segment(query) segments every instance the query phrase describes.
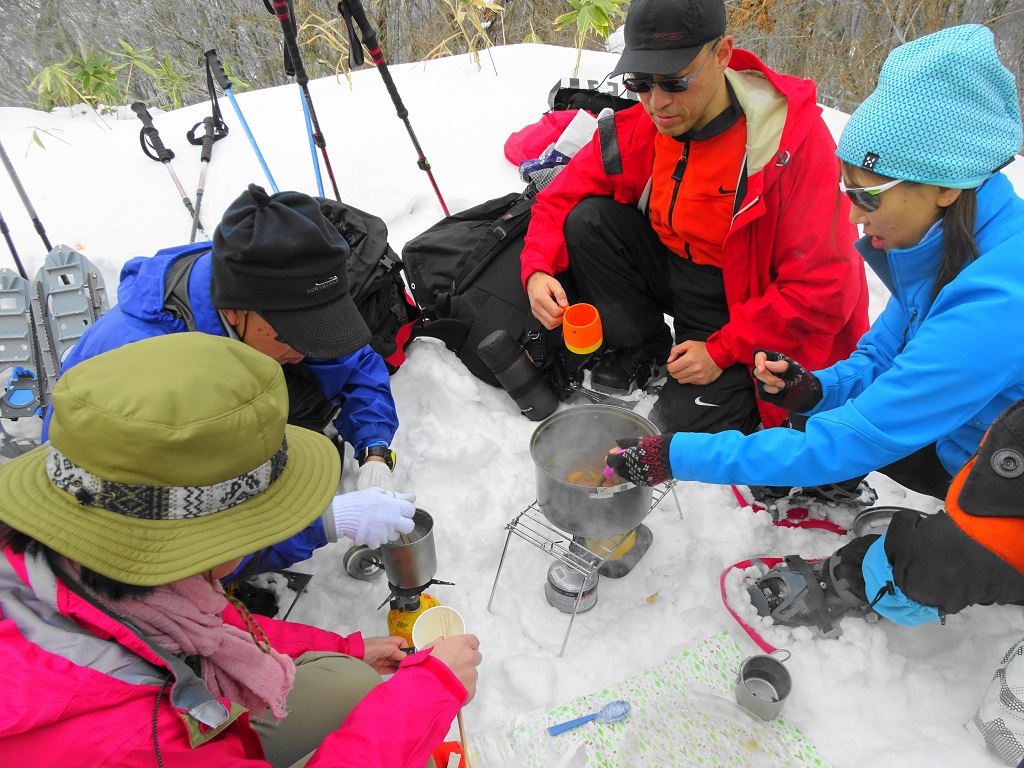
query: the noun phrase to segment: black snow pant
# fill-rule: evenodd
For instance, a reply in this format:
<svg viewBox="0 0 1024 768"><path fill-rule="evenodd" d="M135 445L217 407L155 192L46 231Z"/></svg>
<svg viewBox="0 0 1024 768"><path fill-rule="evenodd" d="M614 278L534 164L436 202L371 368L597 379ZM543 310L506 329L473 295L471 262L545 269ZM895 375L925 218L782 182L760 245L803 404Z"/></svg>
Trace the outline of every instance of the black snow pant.
<svg viewBox="0 0 1024 768"><path fill-rule="evenodd" d="M1014 604L1024 605L1024 574L994 553L965 534L945 512L930 515L903 508L894 515L886 534L885 553L893 569L894 583L905 595L923 605L937 608L941 615L954 614L971 605ZM866 595L861 565L868 548L879 536L872 535L855 539L837 552L840 557L839 576L849 579L854 594L869 603L876 596Z"/></svg>
<svg viewBox="0 0 1024 768"><path fill-rule="evenodd" d="M876 471L889 477L904 487L914 491L940 499L944 499L951 483L952 477L939 460L934 443Z"/></svg>
<svg viewBox="0 0 1024 768"><path fill-rule="evenodd" d="M674 341L664 319L666 313L673 318L675 344L688 340L704 341L729 320L721 269L685 260L665 247L647 219L637 208L615 202L612 198L592 197L579 202L566 220L565 233L572 278L580 299L595 306L601 317L606 348L612 350L638 346L654 355L659 364L664 363ZM716 381L706 385L680 384L669 376L650 417L662 431L707 432L738 430L749 435L760 423L755 391L746 365L738 364L728 367Z"/></svg>

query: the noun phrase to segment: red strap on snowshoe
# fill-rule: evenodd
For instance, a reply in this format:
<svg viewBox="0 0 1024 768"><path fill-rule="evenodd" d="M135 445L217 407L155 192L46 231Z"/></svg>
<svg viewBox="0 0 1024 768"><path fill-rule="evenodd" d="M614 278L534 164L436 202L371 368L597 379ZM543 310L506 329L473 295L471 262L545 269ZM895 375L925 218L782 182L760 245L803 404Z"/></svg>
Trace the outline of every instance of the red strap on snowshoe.
<svg viewBox="0 0 1024 768"><path fill-rule="evenodd" d="M785 517L778 520L773 520L773 524L780 527L814 529L823 530L841 535L846 535L848 530L827 519L810 518L810 510L805 507L794 507L784 512ZM748 502L739 490L736 485L731 485L734 495L741 507L751 509L755 511L764 511L765 507L757 503Z"/></svg>
<svg viewBox="0 0 1024 768"><path fill-rule="evenodd" d="M747 569L753 565L753 561L749 559L735 564L725 569L720 576L720 588L721 598L725 608L754 643L768 655L777 649L761 637L759 633L744 621L733 609L728 602L726 595L726 576L735 569ZM783 558L757 558L770 568L782 562Z"/></svg>

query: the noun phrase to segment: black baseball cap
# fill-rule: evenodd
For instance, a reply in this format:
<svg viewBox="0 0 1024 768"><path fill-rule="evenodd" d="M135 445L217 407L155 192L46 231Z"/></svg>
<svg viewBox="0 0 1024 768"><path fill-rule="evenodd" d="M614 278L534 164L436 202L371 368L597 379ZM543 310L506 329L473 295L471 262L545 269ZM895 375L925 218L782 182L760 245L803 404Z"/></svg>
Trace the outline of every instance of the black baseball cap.
<svg viewBox="0 0 1024 768"><path fill-rule="evenodd" d="M329 359L350 354L369 342L371 333L350 295L347 268L350 246L335 226L324 216L318 200L300 192L288 191L268 195L262 187L252 184L227 209L213 236L211 298L214 308L256 311L273 327L281 340L305 356L318 359Z"/></svg>
<svg viewBox="0 0 1024 768"><path fill-rule="evenodd" d="M624 32L625 48L611 77L627 73L673 74L687 67L707 43L724 35L726 28L726 12L723 0L633 0L628 8Z"/></svg>

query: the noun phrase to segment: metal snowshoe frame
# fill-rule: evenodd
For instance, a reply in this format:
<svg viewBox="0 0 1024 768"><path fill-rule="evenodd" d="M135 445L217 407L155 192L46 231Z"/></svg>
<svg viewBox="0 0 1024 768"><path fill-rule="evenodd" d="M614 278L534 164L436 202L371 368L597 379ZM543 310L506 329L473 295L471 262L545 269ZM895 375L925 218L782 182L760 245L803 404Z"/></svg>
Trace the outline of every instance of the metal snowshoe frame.
<svg viewBox="0 0 1024 768"><path fill-rule="evenodd" d="M85 256L66 245L60 245L50 251L32 283L9 269L0 269L0 372L9 371L9 379L0 400L0 418L13 419L44 414L63 361L70 350L86 331L109 307L103 275ZM0 443L4 442L5 432L0 434Z"/></svg>
<svg viewBox="0 0 1024 768"><path fill-rule="evenodd" d="M816 573L812 564L797 555L786 556L783 561L770 568L764 566L767 570L747 591L760 616L770 616L780 624L788 626L816 626L825 638L834 638L843 634L837 620L848 613L860 614L868 619L872 614L869 605L854 595L847 581L838 577L836 571L841 559L834 553L824 560L814 562L820 570Z"/></svg>

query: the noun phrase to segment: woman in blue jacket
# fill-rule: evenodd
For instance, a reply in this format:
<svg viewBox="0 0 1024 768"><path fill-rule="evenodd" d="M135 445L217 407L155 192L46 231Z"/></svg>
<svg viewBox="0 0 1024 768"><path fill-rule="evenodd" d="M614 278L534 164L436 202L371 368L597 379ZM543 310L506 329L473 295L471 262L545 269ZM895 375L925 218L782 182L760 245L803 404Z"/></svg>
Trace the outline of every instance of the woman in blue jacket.
<svg viewBox="0 0 1024 768"><path fill-rule="evenodd" d="M876 89L855 112L842 132L837 152L842 162L842 188L854 204L850 218L864 230L856 247L893 295L849 359L814 373L776 353L758 351L754 359L760 397L807 417L805 430L766 430L752 435L683 433L645 439L608 458L609 466L636 482L655 484L670 478L751 485L810 486L840 481L878 469L913 490L943 498L951 479L970 459L997 416L1024 396L1024 212L1024 203L1000 169L1011 162L1022 143L1021 114L1013 75L998 61L990 30L977 24L946 29L894 49L883 66ZM872 551L884 561L890 546L882 538Z"/></svg>

